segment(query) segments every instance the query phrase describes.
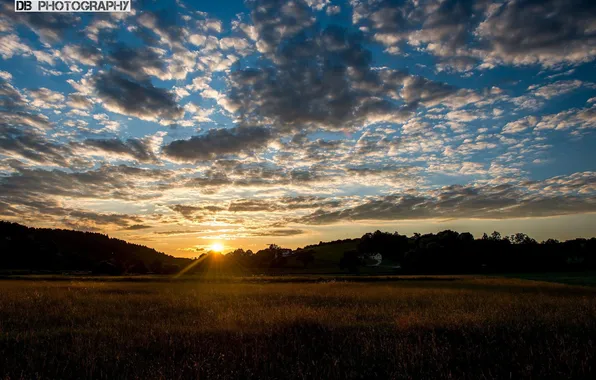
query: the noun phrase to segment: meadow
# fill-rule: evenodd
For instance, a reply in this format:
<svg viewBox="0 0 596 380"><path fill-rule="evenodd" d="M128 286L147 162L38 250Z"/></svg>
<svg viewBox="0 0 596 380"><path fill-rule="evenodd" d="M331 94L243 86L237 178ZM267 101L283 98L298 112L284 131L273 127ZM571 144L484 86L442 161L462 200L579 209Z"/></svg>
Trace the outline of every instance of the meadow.
<svg viewBox="0 0 596 380"><path fill-rule="evenodd" d="M528 378L587 379L596 377L596 288L509 278L465 276L461 277L387 277L371 281L343 281L339 278L260 278L210 281L145 277L117 280L62 277L0 280L0 379L60 378L132 378L285 379L384 378L407 379L491 379Z"/></svg>

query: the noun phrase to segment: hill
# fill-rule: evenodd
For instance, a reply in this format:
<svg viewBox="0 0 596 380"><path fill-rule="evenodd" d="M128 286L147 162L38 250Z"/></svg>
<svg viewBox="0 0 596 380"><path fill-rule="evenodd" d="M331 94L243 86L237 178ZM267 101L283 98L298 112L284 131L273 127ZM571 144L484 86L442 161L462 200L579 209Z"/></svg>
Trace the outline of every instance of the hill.
<svg viewBox="0 0 596 380"><path fill-rule="evenodd" d="M127 273L145 273L149 271L160 273L172 273L189 264L191 260L167 255L142 245L134 244L118 239L112 238L105 234L59 229L33 228L14 223L0 221L0 270L62 271L94 271L98 273L112 274Z"/></svg>
<svg viewBox="0 0 596 380"><path fill-rule="evenodd" d="M305 246L302 250L311 251L314 257L312 265L313 268L332 268L336 270L338 269L338 264L346 251L356 250L360 239L356 238L354 239L349 239L326 242L321 242L318 244Z"/></svg>

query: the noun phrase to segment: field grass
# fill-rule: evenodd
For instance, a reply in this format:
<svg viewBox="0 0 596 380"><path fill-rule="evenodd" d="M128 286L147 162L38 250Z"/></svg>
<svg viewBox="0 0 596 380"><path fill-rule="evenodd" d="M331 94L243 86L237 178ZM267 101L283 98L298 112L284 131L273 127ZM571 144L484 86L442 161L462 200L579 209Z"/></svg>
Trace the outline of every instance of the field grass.
<svg viewBox="0 0 596 380"><path fill-rule="evenodd" d="M531 273L523 274L525 273L508 275L508 277L513 277L531 280L540 281L554 282L572 285L596 286L596 272L553 272L551 273Z"/></svg>
<svg viewBox="0 0 596 380"><path fill-rule="evenodd" d="M175 280L104 281L100 279L0 280L0 378L14 379L23 378L169 378L293 379L372 378L423 379L596 378L596 288L514 279L487 278L467 276L459 278L426 278L414 277L371 282L317 281L278 281L274 278L215 282Z"/></svg>

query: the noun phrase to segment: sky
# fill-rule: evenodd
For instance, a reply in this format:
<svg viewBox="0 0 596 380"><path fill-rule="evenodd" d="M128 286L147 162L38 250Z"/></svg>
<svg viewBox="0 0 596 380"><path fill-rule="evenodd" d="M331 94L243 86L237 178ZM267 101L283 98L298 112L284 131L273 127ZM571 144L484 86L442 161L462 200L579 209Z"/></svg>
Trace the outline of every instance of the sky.
<svg viewBox="0 0 596 380"><path fill-rule="evenodd" d="M359 235L378 229L405 234L437 232L448 228L478 236L496 230L504 234L524 232L539 240L596 236L596 2L585 0L506 1L422 0L388 1L384 0L220 1L132 1L132 13L14 13L14 2L3 0L0 16L0 219L36 226L101 232L178 256L192 257L213 244L257 250L272 242L290 248Z"/></svg>

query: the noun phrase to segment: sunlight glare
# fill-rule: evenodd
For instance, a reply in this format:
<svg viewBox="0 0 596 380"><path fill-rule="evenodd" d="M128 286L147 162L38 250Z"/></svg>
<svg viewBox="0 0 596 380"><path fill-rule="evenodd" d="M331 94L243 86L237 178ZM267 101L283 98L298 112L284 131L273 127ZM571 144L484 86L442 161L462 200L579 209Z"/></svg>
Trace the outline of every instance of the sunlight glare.
<svg viewBox="0 0 596 380"><path fill-rule="evenodd" d="M213 243L210 248L212 251L217 252L221 252L225 249L224 248L223 244L219 243Z"/></svg>

